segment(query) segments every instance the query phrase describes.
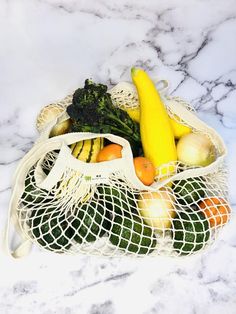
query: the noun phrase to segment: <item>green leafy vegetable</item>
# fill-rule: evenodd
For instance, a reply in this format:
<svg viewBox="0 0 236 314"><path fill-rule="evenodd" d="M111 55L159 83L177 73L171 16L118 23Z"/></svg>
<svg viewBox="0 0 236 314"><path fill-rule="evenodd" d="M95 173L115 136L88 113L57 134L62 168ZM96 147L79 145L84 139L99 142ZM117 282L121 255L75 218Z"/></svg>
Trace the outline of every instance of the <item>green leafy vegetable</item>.
<svg viewBox="0 0 236 314"><path fill-rule="evenodd" d="M102 84L96 84L87 79L84 88L77 89L74 94L72 104L67 107L67 112L72 120L71 131L76 132L110 133L120 136L129 141L134 152L136 155L138 150L141 146L141 141L138 123L134 122L125 111L122 110L113 106L110 94L107 91L107 86Z"/></svg>

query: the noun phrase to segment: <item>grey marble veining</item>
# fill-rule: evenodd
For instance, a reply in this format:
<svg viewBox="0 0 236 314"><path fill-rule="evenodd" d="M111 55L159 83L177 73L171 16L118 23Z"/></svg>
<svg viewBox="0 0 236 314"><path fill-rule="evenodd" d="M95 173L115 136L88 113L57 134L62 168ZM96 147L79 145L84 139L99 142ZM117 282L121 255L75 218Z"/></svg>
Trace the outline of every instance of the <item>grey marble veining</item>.
<svg viewBox="0 0 236 314"><path fill-rule="evenodd" d="M129 80L130 66L143 66L151 75L170 80L170 94L180 96L192 103L201 118L220 133L228 147L229 186L230 198L234 211L236 207L236 174L235 170L236 132L236 0L181 1L129 0L114 1L34 0L3 0L0 4L0 176L0 230L2 234L6 221L12 177L18 162L31 147L37 137L35 118L41 107L70 93L88 77L112 85L122 80ZM189 258L179 259L156 258L152 259L111 259L83 256L57 256L34 249L30 256L21 260L13 261L1 249L0 254L0 314L53 314L88 314L139 313L146 314L163 313L202 314L221 313L236 314L236 220L234 214L231 221L221 233L216 243L207 252Z"/></svg>

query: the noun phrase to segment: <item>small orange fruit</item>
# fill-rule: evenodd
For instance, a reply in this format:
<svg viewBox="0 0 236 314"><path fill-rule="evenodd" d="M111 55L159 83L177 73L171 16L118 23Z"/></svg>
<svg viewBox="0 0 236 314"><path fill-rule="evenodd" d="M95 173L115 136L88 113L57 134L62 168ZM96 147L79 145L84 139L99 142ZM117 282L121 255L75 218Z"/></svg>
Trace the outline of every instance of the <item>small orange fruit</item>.
<svg viewBox="0 0 236 314"><path fill-rule="evenodd" d="M97 156L97 162L107 161L117 159L122 157L122 152L121 154L122 148L122 146L118 144L110 144L101 149Z"/></svg>
<svg viewBox="0 0 236 314"><path fill-rule="evenodd" d="M200 208L202 209L205 215L208 219L211 227L215 227L217 226L226 224L229 219L230 213L230 208L227 203L223 198L211 197L205 199L199 203Z"/></svg>
<svg viewBox="0 0 236 314"><path fill-rule="evenodd" d="M138 157L134 158L134 163L135 171L137 176L143 184L147 185L151 185L154 181L155 175L155 168L152 162L148 159L144 157Z"/></svg>

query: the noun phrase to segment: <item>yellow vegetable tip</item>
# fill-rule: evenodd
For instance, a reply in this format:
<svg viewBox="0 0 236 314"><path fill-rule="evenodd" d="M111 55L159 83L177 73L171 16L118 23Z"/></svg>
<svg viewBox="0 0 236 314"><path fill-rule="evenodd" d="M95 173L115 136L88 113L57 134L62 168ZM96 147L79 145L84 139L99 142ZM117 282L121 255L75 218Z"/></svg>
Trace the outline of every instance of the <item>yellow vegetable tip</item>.
<svg viewBox="0 0 236 314"><path fill-rule="evenodd" d="M131 75L132 77L136 76L137 72L139 72L141 69L134 67L132 67L131 70Z"/></svg>

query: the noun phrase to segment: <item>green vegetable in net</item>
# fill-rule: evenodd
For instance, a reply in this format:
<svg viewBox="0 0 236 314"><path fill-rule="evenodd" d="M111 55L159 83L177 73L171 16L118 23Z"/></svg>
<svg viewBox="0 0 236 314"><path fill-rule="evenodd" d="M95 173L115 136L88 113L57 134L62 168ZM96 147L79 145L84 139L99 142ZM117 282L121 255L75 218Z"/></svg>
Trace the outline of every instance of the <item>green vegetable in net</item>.
<svg viewBox="0 0 236 314"><path fill-rule="evenodd" d="M71 130L73 132L82 132L105 133L109 133L120 136L126 139L130 142L134 154L136 154L140 151L141 143L141 139L139 129L139 124L135 122L129 117L128 113L121 109L116 107L112 103L111 97L107 90L107 86L102 84L96 84L87 79L85 82L84 88L80 88L76 90L73 96L72 104L67 107L67 112L72 121Z"/></svg>
<svg viewBox="0 0 236 314"><path fill-rule="evenodd" d="M199 212L178 212L172 223L172 229L173 245L175 250L182 255L187 255L199 250L203 248L206 244L209 239L210 235L209 224L205 217L203 213Z"/></svg>
<svg viewBox="0 0 236 314"><path fill-rule="evenodd" d="M114 218L109 238L110 242L114 245L125 251L138 254L146 254L151 253L156 245L156 239L152 229L144 224L144 222L139 219L133 219L123 216L118 215Z"/></svg>
<svg viewBox="0 0 236 314"><path fill-rule="evenodd" d="M206 188L205 184L204 179L200 177L195 177L197 178L191 178L184 180L176 181L175 180L172 188L178 202L183 205L188 205L197 203L199 200L205 196L205 192Z"/></svg>
<svg viewBox="0 0 236 314"><path fill-rule="evenodd" d="M45 209L33 210L29 221L34 237L38 242L42 246L46 249L54 251L55 249L59 252L64 252L64 250L69 249L71 245L70 240L74 235L74 230L70 226L67 221L64 213L61 212L55 208Z"/></svg>
<svg viewBox="0 0 236 314"><path fill-rule="evenodd" d="M71 222L71 224L76 234L74 238L75 242L82 243L83 241L90 242L94 242L98 237L102 237L106 231L110 229L110 221L105 209L96 201L92 201L84 204L76 210L77 212Z"/></svg>

